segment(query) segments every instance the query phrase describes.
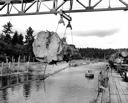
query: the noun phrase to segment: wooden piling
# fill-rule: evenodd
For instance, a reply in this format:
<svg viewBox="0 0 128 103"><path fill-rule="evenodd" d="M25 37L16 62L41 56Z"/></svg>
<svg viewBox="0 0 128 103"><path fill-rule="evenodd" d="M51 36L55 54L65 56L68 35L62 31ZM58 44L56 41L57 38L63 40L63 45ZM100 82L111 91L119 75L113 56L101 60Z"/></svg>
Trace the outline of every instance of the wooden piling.
<svg viewBox="0 0 128 103"><path fill-rule="evenodd" d="M8 59L6 55L6 63L8 63Z"/></svg>
<svg viewBox="0 0 128 103"><path fill-rule="evenodd" d="M11 62L9 62L8 65L9 69L11 69Z"/></svg>
<svg viewBox="0 0 128 103"><path fill-rule="evenodd" d="M20 55L18 58L18 68L20 68Z"/></svg>
<svg viewBox="0 0 128 103"><path fill-rule="evenodd" d="M2 64L1 75L2 77L3 74L4 62L2 62Z"/></svg>
<svg viewBox="0 0 128 103"><path fill-rule="evenodd" d="M24 63L26 60L24 55L23 59Z"/></svg>
<svg viewBox="0 0 128 103"><path fill-rule="evenodd" d="M29 55L28 62L30 62L30 57Z"/></svg>
<svg viewBox="0 0 128 103"><path fill-rule="evenodd" d="M2 79L0 75L0 89L2 86Z"/></svg>
<svg viewBox="0 0 128 103"><path fill-rule="evenodd" d="M44 77L46 72L47 67L47 63L45 63L44 73Z"/></svg>
<svg viewBox="0 0 128 103"><path fill-rule="evenodd" d="M16 77L16 82L18 85L19 81L19 74L17 74Z"/></svg>
<svg viewBox="0 0 128 103"><path fill-rule="evenodd" d="M30 66L29 60L27 63L27 72L28 74L28 70Z"/></svg>

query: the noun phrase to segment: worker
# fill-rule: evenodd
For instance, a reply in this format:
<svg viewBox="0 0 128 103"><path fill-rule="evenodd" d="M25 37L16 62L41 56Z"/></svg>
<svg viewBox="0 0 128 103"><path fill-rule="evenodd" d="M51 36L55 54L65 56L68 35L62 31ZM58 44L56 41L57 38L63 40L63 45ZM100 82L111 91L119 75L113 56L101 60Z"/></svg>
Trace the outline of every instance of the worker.
<svg viewBox="0 0 128 103"><path fill-rule="evenodd" d="M114 65L113 61L109 60L108 62L111 69L115 69L115 65Z"/></svg>
<svg viewBox="0 0 128 103"><path fill-rule="evenodd" d="M102 86L103 88L103 81L104 83L103 78L104 78L103 73L101 70L98 76L98 92L102 92L103 90Z"/></svg>
<svg viewBox="0 0 128 103"><path fill-rule="evenodd" d="M102 71L101 71L98 76L98 89L101 93L107 86L108 88L108 79L109 81L108 75L105 70L104 72Z"/></svg>
<svg viewBox="0 0 128 103"><path fill-rule="evenodd" d="M108 72L110 71L112 75L112 70L110 66L107 64L105 68L105 71L108 77Z"/></svg>

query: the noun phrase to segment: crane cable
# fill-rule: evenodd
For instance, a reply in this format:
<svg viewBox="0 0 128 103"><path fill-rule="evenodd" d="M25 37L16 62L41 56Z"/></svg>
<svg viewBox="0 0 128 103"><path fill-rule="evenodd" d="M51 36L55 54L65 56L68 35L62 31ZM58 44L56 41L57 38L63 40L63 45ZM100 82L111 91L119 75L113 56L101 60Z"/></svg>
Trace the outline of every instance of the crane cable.
<svg viewBox="0 0 128 103"><path fill-rule="evenodd" d="M58 22L55 32L57 33L58 28L59 24Z"/></svg>
<svg viewBox="0 0 128 103"><path fill-rule="evenodd" d="M67 25L65 29L64 37L66 38L66 34L67 28L70 28L71 32L71 42L73 45L73 36L72 27L70 22L72 21L70 20L69 20ZM70 1L70 6L69 10L73 9L72 8L73 0ZM70 14L69 12L69 16L70 18Z"/></svg>
<svg viewBox="0 0 128 103"><path fill-rule="evenodd" d="M64 19L63 21L63 16L60 15L60 20L58 22L56 29L56 34L59 26L59 24L63 23L64 27L65 26ZM63 5L62 8L61 10L63 10Z"/></svg>
<svg viewBox="0 0 128 103"><path fill-rule="evenodd" d="M64 38L67 38L66 35L67 28L70 28L71 33L70 31L71 35L71 40L72 42L71 43L73 44L73 35L72 28L70 22L71 21L69 21L65 29L64 36Z"/></svg>
<svg viewBox="0 0 128 103"><path fill-rule="evenodd" d="M66 39L66 34L67 28L70 28L71 32L71 42L73 45L73 34L72 30L71 21L68 21L68 23L65 29L64 36ZM70 12L69 15L70 17Z"/></svg>
<svg viewBox="0 0 128 103"><path fill-rule="evenodd" d="M59 20L56 28L56 32L57 32L59 25L59 24L63 24L65 27L65 24L62 16L60 14L60 20Z"/></svg>
<svg viewBox="0 0 128 103"><path fill-rule="evenodd" d="M109 6L107 7L111 8L111 1L109 0L108 3L109 1Z"/></svg>
<svg viewBox="0 0 128 103"><path fill-rule="evenodd" d="M73 36L72 27L70 23L70 21L68 21L68 23L65 29L64 33L63 38L66 38L66 34L67 28L70 28L71 30L71 40L72 42L71 43L73 44ZM60 15L60 20L57 25L56 29L56 33L57 32L59 25L59 24L63 23L65 26L64 20L63 22L63 17L64 16ZM63 11L63 7L62 5L62 9ZM70 12L69 15L70 17ZM71 8L70 7L70 9L71 9Z"/></svg>
<svg viewBox="0 0 128 103"><path fill-rule="evenodd" d="M73 43L73 33L71 29L71 33L72 45Z"/></svg>
<svg viewBox="0 0 128 103"><path fill-rule="evenodd" d="M72 45L73 43L73 37L72 26L71 27L71 33ZM72 8L73 7L69 8L72 9ZM69 15L70 17L70 12Z"/></svg>

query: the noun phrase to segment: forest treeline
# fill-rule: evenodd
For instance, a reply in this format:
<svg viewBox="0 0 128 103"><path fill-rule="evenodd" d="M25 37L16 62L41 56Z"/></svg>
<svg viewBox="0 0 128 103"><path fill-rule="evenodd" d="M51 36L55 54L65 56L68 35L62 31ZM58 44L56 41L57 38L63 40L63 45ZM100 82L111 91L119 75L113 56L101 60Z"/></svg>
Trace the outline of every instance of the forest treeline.
<svg viewBox="0 0 128 103"><path fill-rule="evenodd" d="M26 34L19 33L18 31L13 31L13 26L11 22L7 22L7 24L3 25L3 29L0 34L0 61L4 61L4 62L8 60L9 61L15 60L13 61L18 61L19 56L21 60L28 61L28 60L31 61L33 60L34 56L32 48L32 44L34 40L34 35L33 37L34 29L33 31L32 27L30 27L27 29L26 30Z"/></svg>
<svg viewBox="0 0 128 103"><path fill-rule="evenodd" d="M6 24L2 26L3 28L0 34L0 62L6 62L7 60L12 61L12 60L17 61L20 56L20 60L25 61L34 61L36 60L34 56L33 51L32 44L34 40L34 34L33 36L34 31L32 27L28 27L25 34L20 33L17 31L15 30L14 32L13 26L11 22L7 22ZM80 54L82 58L98 58L100 59L109 58L110 55L118 51L120 49L106 49L90 48L76 48L78 49ZM125 50L127 49L122 49Z"/></svg>
<svg viewBox="0 0 128 103"><path fill-rule="evenodd" d="M115 53L119 51L123 51L123 50L127 51L126 50L128 51L128 49L127 48L117 49L113 49L109 48L111 49L107 49L93 48L78 48L80 53L83 58L88 58L101 59L109 59L110 56Z"/></svg>

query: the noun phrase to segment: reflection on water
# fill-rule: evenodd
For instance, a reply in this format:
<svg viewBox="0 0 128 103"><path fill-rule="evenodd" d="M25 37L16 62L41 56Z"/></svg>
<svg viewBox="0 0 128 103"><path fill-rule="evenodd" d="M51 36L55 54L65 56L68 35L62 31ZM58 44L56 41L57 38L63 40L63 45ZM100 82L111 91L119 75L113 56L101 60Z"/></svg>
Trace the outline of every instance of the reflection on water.
<svg viewBox="0 0 128 103"><path fill-rule="evenodd" d="M3 87L7 85L8 85L8 77L4 76L6 77L1 77L1 86Z"/></svg>
<svg viewBox="0 0 128 103"><path fill-rule="evenodd" d="M25 99L23 100L18 100L17 99L18 103L25 103L21 101L24 101L25 100L25 101L31 97L32 92L40 92L38 91L43 90L44 93L45 91L45 81L38 80L36 81L31 81L18 85L15 86L15 85L8 88L7 88L0 90L0 103L17 103L17 102L12 100L15 98L18 98L16 99L20 98ZM0 85L1 83L3 88L4 87L8 86L7 83L8 85L8 80L7 80L8 78L7 77L5 78L5 77L0 80Z"/></svg>
<svg viewBox="0 0 128 103"><path fill-rule="evenodd" d="M0 103L78 103L78 101L82 101L79 103L90 103L86 101L89 101L95 98L96 90L95 91L96 86L96 82L95 78L91 80L85 78L84 69L79 70L81 71L77 71L74 69L70 71L68 68L67 72L61 72L55 75L50 77L44 81L43 80L39 80L23 83L19 85L15 86L11 86L11 87L6 89L0 90ZM6 82L8 81L3 81ZM6 84L8 83L3 83Z"/></svg>
<svg viewBox="0 0 128 103"><path fill-rule="evenodd" d="M42 88L41 83L39 80L34 82L36 82L36 90L38 91Z"/></svg>
<svg viewBox="0 0 128 103"><path fill-rule="evenodd" d="M3 103L7 103L8 99L8 94L6 89L4 90L2 90L1 93L1 100L5 102Z"/></svg>
<svg viewBox="0 0 128 103"><path fill-rule="evenodd" d="M23 85L23 89L24 97L28 98L29 96L30 98L31 88L31 82L29 82L24 84Z"/></svg>
<svg viewBox="0 0 128 103"><path fill-rule="evenodd" d="M44 89L44 93L45 92L45 88L46 90L45 85L45 81L43 80L44 81L38 80L36 82L35 80L36 90L37 91L38 91L42 89Z"/></svg>

